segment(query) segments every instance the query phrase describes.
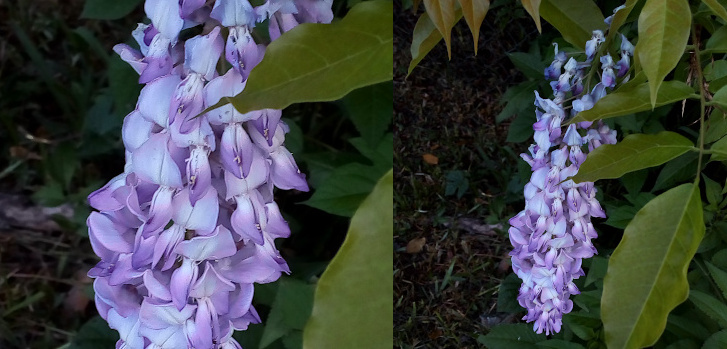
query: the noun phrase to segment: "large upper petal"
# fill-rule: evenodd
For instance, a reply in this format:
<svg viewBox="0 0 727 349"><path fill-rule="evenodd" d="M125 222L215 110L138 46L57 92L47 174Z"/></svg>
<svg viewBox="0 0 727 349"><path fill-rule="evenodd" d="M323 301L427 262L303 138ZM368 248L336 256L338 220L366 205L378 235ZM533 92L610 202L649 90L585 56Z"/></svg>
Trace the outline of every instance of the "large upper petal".
<svg viewBox="0 0 727 349"><path fill-rule="evenodd" d="M185 240L179 244L176 251L180 254L192 260L199 261L220 259L234 255L237 249L229 229L219 225L213 234L204 236L196 236L189 240Z"/></svg>
<svg viewBox="0 0 727 349"><path fill-rule="evenodd" d="M170 106L170 102L175 93L177 87L182 80L180 76L176 75L168 75L154 80L147 84L141 91L138 101L137 108L144 118L157 124L165 128L169 127L169 122L168 118Z"/></svg>
<svg viewBox="0 0 727 349"><path fill-rule="evenodd" d="M180 16L180 4L178 0L146 0L144 8L147 15L151 20L153 25L160 33L173 42L175 42L179 33L183 29L184 21Z"/></svg>
<svg viewBox="0 0 727 349"><path fill-rule="evenodd" d="M129 233L127 228L121 227L113 223L107 215L96 212L92 212L87 220L87 225L89 228L89 238L94 252L104 260L111 260L119 253L130 253L133 249L133 234Z"/></svg>
<svg viewBox="0 0 727 349"><path fill-rule="evenodd" d="M174 210L173 218L175 223L185 227L190 230L198 230L205 233L213 231L217 224L217 219L219 207L216 189L210 187L204 195L193 206L190 201L189 195L189 191L186 187L175 197L173 202Z"/></svg>
<svg viewBox="0 0 727 349"><path fill-rule="evenodd" d="M163 186L177 188L183 187L181 172L173 158L169 148L169 136L167 133L153 134L146 142L133 153L132 157L133 169L135 173L140 179Z"/></svg>

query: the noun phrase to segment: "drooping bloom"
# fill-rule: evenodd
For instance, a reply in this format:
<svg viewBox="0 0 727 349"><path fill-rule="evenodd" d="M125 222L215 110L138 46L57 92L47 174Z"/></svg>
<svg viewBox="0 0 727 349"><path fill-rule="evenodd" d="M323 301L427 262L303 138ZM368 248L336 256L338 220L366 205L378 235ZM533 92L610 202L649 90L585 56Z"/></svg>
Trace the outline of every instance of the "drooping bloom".
<svg viewBox="0 0 727 349"><path fill-rule="evenodd" d="M562 325L562 316L574 309L570 296L580 293L573 280L584 275L581 265L583 259L592 257L597 251L592 242L597 234L591 221L591 217L606 218L605 213L596 198L596 188L589 182L576 184L569 178L575 175L589 152L602 144L615 144L616 133L601 121L570 124L564 132L561 127L568 117L589 109L611 89L615 87L618 78L628 79L628 56L633 54L633 48L623 36L621 46L622 60L615 64L608 53L600 57L601 81L591 88L583 85L583 78L604 39L602 31L594 31L593 38L586 43L586 64L582 64L556 49L556 58L544 74L551 82L554 99L544 99L535 91L536 122L533 126L535 144L531 145L528 153L520 156L531 166L532 174L524 189L525 209L510 219L509 237L513 247L511 253L513 270L522 281L517 301L528 311L523 320L534 323L534 332L550 334L560 332ZM569 114L565 103L572 99Z"/></svg>
<svg viewBox="0 0 727 349"><path fill-rule="evenodd" d="M251 32L257 23L268 20L286 25L269 27L273 39L302 22L330 22L332 16L330 0L269 0L256 8L247 1L147 0L144 8L152 24L141 24L132 33L140 49L121 44L113 49L139 73L143 86L136 108L125 117L122 133L126 154L125 171L88 197L90 205L97 210L87 220L92 248L101 260L88 274L95 279L96 304L100 314L121 336L116 348L241 348L232 337L233 330L243 330L261 320L252 304L253 284L271 282L291 271L275 247L274 239L289 237L290 230L273 197L273 189L308 191L307 182L284 143L288 127L281 119L281 110L262 110L241 114L230 105L199 115L207 107L228 96L234 96L243 90L250 71L262 58L266 45L254 41ZM184 40L179 31L198 25L204 33ZM218 70L220 59L226 59L233 68L225 72Z"/></svg>

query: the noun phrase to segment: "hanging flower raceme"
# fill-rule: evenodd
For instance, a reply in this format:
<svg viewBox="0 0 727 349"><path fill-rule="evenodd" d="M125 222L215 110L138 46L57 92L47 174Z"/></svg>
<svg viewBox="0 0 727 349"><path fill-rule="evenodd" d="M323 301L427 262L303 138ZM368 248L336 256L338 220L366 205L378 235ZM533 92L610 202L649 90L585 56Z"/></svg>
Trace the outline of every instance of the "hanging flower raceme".
<svg viewBox="0 0 727 349"><path fill-rule="evenodd" d="M261 110L242 114L229 105L198 116L205 108L242 91L250 71L262 58L266 45L255 42L251 34L257 23L270 19L270 37L276 39L284 32L303 22L331 22L331 0L269 0L256 8L246 0L147 0L144 8L152 24L141 24L132 33L140 49L121 44L113 48L139 75L143 86L136 108L125 118L122 130L127 162L123 173L89 196L89 204L99 212L92 212L87 221L92 247L101 260L88 274L95 279L96 304L100 314L121 336L116 348L241 348L232 337L233 330L243 330L260 319L252 304L253 283L271 283L290 270L274 245L274 239L289 237L290 230L273 198L273 188L307 191L309 187L284 143L288 127L280 120L281 110ZM203 33L183 41L179 32L190 27L199 27ZM218 71L219 59L225 59L232 68L225 72Z"/></svg>
<svg viewBox="0 0 727 349"><path fill-rule="evenodd" d="M536 122L533 126L535 143L529 147L529 154L520 155L532 168L531 180L524 187L525 208L510 220L509 238L514 248L511 253L513 270L523 282L519 291L518 302L528 311L523 320L534 323L534 332L550 334L559 332L562 325L562 316L572 310L573 303L569 296L580 293L573 281L584 274L581 265L583 259L592 257L597 251L592 242L597 234L591 221L592 217L606 218L605 213L596 198L596 188L589 182L576 184L569 178L575 175L589 152L603 144L615 144L616 132L600 121L570 124L564 132L561 127L568 117L589 109L616 84L617 77L627 82L629 56L633 55L633 47L622 35L621 60L616 64L608 53L603 55L595 62L600 62L601 80L591 88L582 85L605 37L601 31L594 31L593 38L586 43L586 59L582 64L555 47L555 60L545 71L545 78L551 80L554 99L543 99L535 91ZM570 109L564 105L568 100L572 100Z"/></svg>

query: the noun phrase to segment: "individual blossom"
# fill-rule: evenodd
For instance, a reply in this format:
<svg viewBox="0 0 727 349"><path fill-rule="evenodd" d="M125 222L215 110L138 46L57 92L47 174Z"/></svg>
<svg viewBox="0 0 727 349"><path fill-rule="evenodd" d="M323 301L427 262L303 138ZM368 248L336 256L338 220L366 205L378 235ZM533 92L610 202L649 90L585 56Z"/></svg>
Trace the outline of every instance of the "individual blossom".
<svg viewBox="0 0 727 349"><path fill-rule="evenodd" d="M287 20L285 28L278 27L274 39L301 22L329 22L332 18L331 1L292 0L270 0L256 7L246 1L146 0L144 8L152 23L139 25L132 33L139 49L123 44L113 48L140 76L139 81L144 84L135 109L124 118L122 135L126 158L124 172L90 195L89 204L98 211L91 213L87 221L92 249L102 260L87 273L93 280L98 313L121 335L116 348L241 348L231 334L261 320L252 303L254 283L271 283L290 270L275 246L275 239L289 237L290 230L273 196L274 189L307 191L309 186L284 143L289 128L281 119L281 110L260 110L242 114L229 105L204 113L206 108L243 91L249 72L261 61L266 46L252 37L251 32L258 23L276 18ZM197 26L202 33L187 39L180 31ZM219 60L227 60L232 67L226 71L219 71Z"/></svg>

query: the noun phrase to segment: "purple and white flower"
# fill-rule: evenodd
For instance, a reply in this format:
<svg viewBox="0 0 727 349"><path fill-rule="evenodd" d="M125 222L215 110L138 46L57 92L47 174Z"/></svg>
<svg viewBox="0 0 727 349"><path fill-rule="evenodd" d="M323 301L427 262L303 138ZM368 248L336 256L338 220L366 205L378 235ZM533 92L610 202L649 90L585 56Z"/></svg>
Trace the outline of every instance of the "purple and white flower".
<svg viewBox="0 0 727 349"><path fill-rule="evenodd" d="M273 198L273 188L308 191L307 182L284 143L288 127L281 119L281 110L263 110L242 114L229 105L198 116L205 109L225 97L234 96L243 90L250 71L262 58L266 46L256 42L250 34L255 24L268 19L281 18L287 25L271 29L273 39L302 22L331 22L331 0L270 0L256 8L246 0L146 0L144 9L152 24L138 26L133 35L139 46L138 50L122 43L113 49L140 74L140 83L144 84L136 108L125 118L122 132L127 162L124 172L89 196L89 203L96 211L88 217L89 237L94 251L102 260L87 273L95 279L96 304L100 314L121 336L116 348L241 348L232 337L233 330L244 330L261 319L252 305L253 283L271 283L290 270L273 243L274 239L289 236L290 230ZM202 25L204 33L185 40L179 36L181 29ZM223 56L233 67L225 72L218 70L218 62ZM229 34L226 41L222 34L224 26Z"/></svg>

